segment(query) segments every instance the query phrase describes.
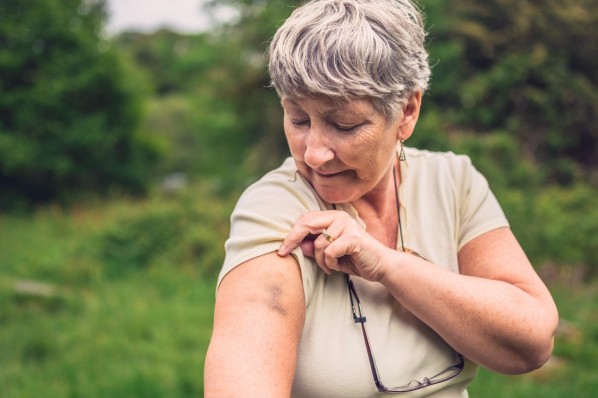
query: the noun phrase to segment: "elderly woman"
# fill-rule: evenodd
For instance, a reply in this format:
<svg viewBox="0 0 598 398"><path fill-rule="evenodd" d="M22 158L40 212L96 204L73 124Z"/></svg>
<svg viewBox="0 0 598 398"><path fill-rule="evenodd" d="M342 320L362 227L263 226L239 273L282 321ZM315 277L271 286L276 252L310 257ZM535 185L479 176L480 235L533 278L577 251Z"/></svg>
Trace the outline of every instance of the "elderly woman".
<svg viewBox="0 0 598 398"><path fill-rule="evenodd" d="M205 397L376 397L389 391L408 396L467 397L466 389L480 366L511 375L540 367L550 356L558 317L554 302L510 230L508 223L487 183L466 156L406 148L403 143L413 134L430 73L424 43L425 34L419 10L408 0L313 0L296 9L274 36L270 49L269 71L284 110L284 129L292 157L245 191L231 216L231 233L226 245L226 258L218 283L213 334L205 365Z"/></svg>

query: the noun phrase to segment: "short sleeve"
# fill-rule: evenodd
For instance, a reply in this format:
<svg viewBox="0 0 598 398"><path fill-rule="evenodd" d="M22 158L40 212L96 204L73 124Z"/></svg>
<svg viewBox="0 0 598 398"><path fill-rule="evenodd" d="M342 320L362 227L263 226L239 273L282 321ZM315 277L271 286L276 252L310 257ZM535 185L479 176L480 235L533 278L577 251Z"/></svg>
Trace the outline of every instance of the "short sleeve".
<svg viewBox="0 0 598 398"><path fill-rule="evenodd" d="M487 180L472 164L470 158L466 156L459 156L460 160L459 164L455 169L461 177L456 180L461 182L457 193L458 197L458 216L457 229L458 249L460 250L466 243L483 234L497 228L510 226L496 198L490 188Z"/></svg>
<svg viewBox="0 0 598 398"><path fill-rule="evenodd" d="M248 188L242 195L236 205L231 217L230 235L225 244L225 260L218 279L218 287L224 278L231 270L249 260L277 250L285 237L301 214L310 211L320 210L323 205L318 200L308 184L290 167L283 167L268 174ZM293 254L300 266L303 285L307 301L314 280L316 270L311 261L305 259L300 249L296 249Z"/></svg>

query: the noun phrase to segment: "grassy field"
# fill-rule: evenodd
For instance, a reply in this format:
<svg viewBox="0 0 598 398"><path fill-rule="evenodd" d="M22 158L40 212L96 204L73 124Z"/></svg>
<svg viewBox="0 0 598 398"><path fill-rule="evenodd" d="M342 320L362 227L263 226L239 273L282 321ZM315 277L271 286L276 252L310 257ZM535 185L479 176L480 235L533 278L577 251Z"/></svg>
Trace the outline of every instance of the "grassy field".
<svg viewBox="0 0 598 398"><path fill-rule="evenodd" d="M184 196L152 199L141 202L122 200L106 205L91 205L66 212L58 209L46 209L30 216L0 216L0 396L4 398L41 397L49 398L80 397L203 397L203 361L211 331L214 294L214 270L221 263L221 246L226 232L231 202L216 201L202 190L202 195L192 191ZM563 322L558 335L554 358L544 370L523 376L502 376L483 371L470 389L471 397L598 397L598 283L583 282L576 272L560 270L549 284L557 301Z"/></svg>

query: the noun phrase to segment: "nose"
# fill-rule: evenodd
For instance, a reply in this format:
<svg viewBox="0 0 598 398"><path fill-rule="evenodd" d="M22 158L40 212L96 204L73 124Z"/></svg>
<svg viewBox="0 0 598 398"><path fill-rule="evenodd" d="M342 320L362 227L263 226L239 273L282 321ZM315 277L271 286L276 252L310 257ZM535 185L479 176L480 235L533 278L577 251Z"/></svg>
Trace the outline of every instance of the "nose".
<svg viewBox="0 0 598 398"><path fill-rule="evenodd" d="M331 145L330 136L325 133L324 129L312 125L312 126L306 139L305 146L304 160L307 165L312 168L317 168L319 167L328 161L334 159L334 152Z"/></svg>

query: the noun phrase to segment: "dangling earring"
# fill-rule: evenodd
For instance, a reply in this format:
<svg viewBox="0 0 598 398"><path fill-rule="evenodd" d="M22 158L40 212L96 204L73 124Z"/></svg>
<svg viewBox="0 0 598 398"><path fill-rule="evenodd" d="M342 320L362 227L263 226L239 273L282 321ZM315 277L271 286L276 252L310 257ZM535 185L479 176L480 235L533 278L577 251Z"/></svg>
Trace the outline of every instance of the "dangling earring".
<svg viewBox="0 0 598 398"><path fill-rule="evenodd" d="M404 140L400 140L400 145L401 147L399 156L399 160L401 161L405 161L406 159L406 157L404 149Z"/></svg>

